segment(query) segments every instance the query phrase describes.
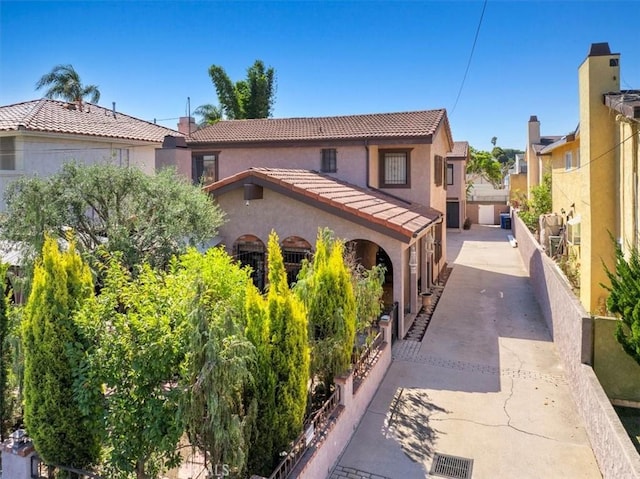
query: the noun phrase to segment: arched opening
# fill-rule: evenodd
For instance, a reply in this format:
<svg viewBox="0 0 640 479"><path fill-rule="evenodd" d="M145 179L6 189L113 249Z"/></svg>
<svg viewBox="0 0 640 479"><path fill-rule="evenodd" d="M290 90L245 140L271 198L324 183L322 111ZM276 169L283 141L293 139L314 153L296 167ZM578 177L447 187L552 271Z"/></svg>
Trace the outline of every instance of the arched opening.
<svg viewBox="0 0 640 479"><path fill-rule="evenodd" d="M390 257L382 247L372 241L361 239L356 239L346 243L346 247L353 255L355 260L367 269L371 269L373 266L380 265L385 266L385 280L383 286L383 299L385 311L389 311L393 305L393 266Z"/></svg>
<svg viewBox="0 0 640 479"><path fill-rule="evenodd" d="M289 285L291 285L297 281L297 277L303 260L311 258L312 248L309 242L302 238L297 236L290 236L281 241L281 246L285 268L287 273L287 280Z"/></svg>
<svg viewBox="0 0 640 479"><path fill-rule="evenodd" d="M251 276L254 284L260 291L264 291L266 283L265 280L265 269L266 264L265 257L265 253L266 249L264 243L257 237L253 235L242 235L233 243L233 257L244 266L251 266Z"/></svg>

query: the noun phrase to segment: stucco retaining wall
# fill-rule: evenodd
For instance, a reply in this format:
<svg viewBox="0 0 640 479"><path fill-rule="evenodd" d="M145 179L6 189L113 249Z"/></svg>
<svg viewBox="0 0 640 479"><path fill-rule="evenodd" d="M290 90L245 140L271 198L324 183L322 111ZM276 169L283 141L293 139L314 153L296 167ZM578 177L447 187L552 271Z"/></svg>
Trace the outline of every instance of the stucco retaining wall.
<svg viewBox="0 0 640 479"><path fill-rule="evenodd" d="M370 403L385 375L391 363L391 325L385 328L385 341L381 346L378 359L356 391L352 393L352 373L341 382L341 394L348 394L346 400L342 397L343 408L335 422L327 433L322 442L307 452L300 465L293 472L290 478L309 479L317 479L327 477L337 462Z"/></svg>
<svg viewBox="0 0 640 479"><path fill-rule="evenodd" d="M579 412L582 418L601 472L605 479L640 478L640 458L596 376L591 365L593 346L593 329L592 320L571 290L566 279L555 263L542 250L522 221L516 215L512 221L514 235L518 241L518 246L525 268L528 270L534 293L563 363L568 381Z"/></svg>

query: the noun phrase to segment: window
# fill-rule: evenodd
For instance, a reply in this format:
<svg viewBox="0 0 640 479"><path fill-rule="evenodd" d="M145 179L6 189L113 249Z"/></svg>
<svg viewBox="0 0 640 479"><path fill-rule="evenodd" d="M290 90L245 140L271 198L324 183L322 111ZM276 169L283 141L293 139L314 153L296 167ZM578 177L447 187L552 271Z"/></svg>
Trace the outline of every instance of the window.
<svg viewBox="0 0 640 479"><path fill-rule="evenodd" d="M565 153L565 170L570 170L573 166L572 151L571 153L570 151Z"/></svg>
<svg viewBox="0 0 640 479"><path fill-rule="evenodd" d="M125 148L114 148L111 152L112 158L114 162L120 166L129 166L129 149Z"/></svg>
<svg viewBox="0 0 640 479"><path fill-rule="evenodd" d="M568 242L574 245L581 245L581 215L576 215L567 222L567 236Z"/></svg>
<svg viewBox="0 0 640 479"><path fill-rule="evenodd" d="M577 148L575 154L575 166L576 168L580 168L580 150L581 149Z"/></svg>
<svg viewBox="0 0 640 479"><path fill-rule="evenodd" d="M381 187L410 187L410 150L380 150L380 175L381 173L380 184Z"/></svg>
<svg viewBox="0 0 640 479"><path fill-rule="evenodd" d="M323 172L337 172L337 160L336 149L322 149L321 170Z"/></svg>
<svg viewBox="0 0 640 479"><path fill-rule="evenodd" d="M434 158L434 181L436 186L442 186L443 184L444 166L444 162L442 157L437 154Z"/></svg>
<svg viewBox="0 0 640 479"><path fill-rule="evenodd" d="M447 164L447 168L446 183L448 185L453 185L454 183L454 165L452 164Z"/></svg>
<svg viewBox="0 0 640 479"><path fill-rule="evenodd" d="M15 145L15 137L11 136L12 137L0 137L0 170L16 170Z"/></svg>
<svg viewBox="0 0 640 479"><path fill-rule="evenodd" d="M210 153L195 155L192 158L192 179L195 184L199 184L200 183L204 185L217 181L218 152Z"/></svg>

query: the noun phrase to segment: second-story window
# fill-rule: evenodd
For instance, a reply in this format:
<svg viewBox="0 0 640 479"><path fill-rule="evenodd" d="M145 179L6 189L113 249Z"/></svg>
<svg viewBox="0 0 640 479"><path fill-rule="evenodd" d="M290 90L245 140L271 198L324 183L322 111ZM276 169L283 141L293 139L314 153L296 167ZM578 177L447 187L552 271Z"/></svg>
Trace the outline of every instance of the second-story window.
<svg viewBox="0 0 640 479"><path fill-rule="evenodd" d="M206 185L217 181L218 157L218 152L213 152L211 153L197 154L192 157L192 179L195 184L201 184Z"/></svg>
<svg viewBox="0 0 640 479"><path fill-rule="evenodd" d="M454 183L454 165L452 164L447 164L447 166L446 185L453 185Z"/></svg>
<svg viewBox="0 0 640 479"><path fill-rule="evenodd" d="M321 172L337 172L337 158L336 149L322 149L321 152L322 156L321 157Z"/></svg>
<svg viewBox="0 0 640 479"><path fill-rule="evenodd" d="M392 188L393 187L410 187L410 150L380 150L380 187Z"/></svg>

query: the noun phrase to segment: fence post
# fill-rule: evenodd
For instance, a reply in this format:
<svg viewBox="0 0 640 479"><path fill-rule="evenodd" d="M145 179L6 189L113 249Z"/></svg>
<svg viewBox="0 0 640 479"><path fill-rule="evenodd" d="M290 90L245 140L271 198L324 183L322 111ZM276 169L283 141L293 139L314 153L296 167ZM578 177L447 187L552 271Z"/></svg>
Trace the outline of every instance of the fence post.
<svg viewBox="0 0 640 479"><path fill-rule="evenodd" d="M339 404L347 408L349 407L352 400L353 394L353 371L349 369L348 373L334 378L334 382L336 386L339 390Z"/></svg>
<svg viewBox="0 0 640 479"><path fill-rule="evenodd" d="M392 343L392 322L390 316L385 314L380 317L379 325L381 330L383 334L383 341L384 341L390 344Z"/></svg>

